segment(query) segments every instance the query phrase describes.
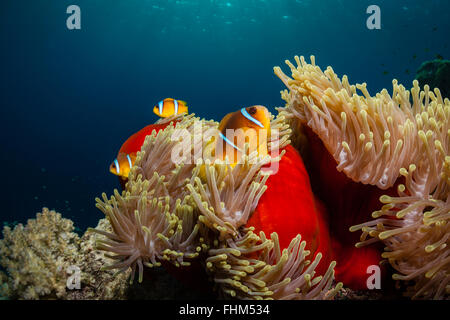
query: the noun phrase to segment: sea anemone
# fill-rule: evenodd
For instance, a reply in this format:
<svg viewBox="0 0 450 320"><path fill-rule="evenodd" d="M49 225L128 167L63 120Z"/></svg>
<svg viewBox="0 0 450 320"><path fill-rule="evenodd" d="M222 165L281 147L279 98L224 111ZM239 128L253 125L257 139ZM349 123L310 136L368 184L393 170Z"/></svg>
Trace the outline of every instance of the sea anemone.
<svg viewBox="0 0 450 320"><path fill-rule="evenodd" d="M179 142L179 135L183 132L188 132L189 140L197 126L193 125L198 122L207 126L209 122L203 122L190 116L175 125L169 125L166 129L159 132L154 131L151 135L147 136L130 174L125 190L120 195L117 189L109 200L104 193L102 199L96 198L97 206L108 218L112 226L113 233L95 229L91 230L108 238L98 241L98 249L113 253L112 258L118 262L104 268L124 271L131 267L132 271L131 281L133 280L137 265L139 271L139 282L143 280L143 266L152 267L161 265L161 261L165 260L177 266L186 266L190 264L187 260L196 258L202 249L201 239L197 239L200 227L196 214L191 204L190 197L185 190L184 185L190 181L191 172L194 165L184 159L178 164L171 159L173 149ZM188 154L197 147L193 144Z"/></svg>
<svg viewBox="0 0 450 320"><path fill-rule="evenodd" d="M309 65L303 57L295 57L297 67L287 61L292 73L292 78L285 75L279 67L274 68L275 73L289 89L281 93L287 105L278 111L290 120L294 131L299 129L299 125L306 125L319 137L336 162L336 169L355 181L376 186L382 190L397 186L398 197L386 194L379 199L384 205L372 214L375 220L353 226L350 231L362 230L361 241L355 245L359 247L380 241L386 246L383 256L397 272L392 277L396 280L411 280L413 284L406 293L414 298L442 298L450 294L450 194L450 155L450 101L442 97L438 88L431 92L427 84L421 91L417 81L413 81L413 87L410 92L393 80L393 93L391 97L385 89L374 97L369 95L365 84L350 85L345 75L341 81L329 66L324 73L316 64L313 56ZM357 89L364 95L358 95Z"/></svg>
<svg viewBox="0 0 450 320"><path fill-rule="evenodd" d="M254 228L246 225L266 188L265 183L272 172L262 168L280 160L284 153L277 154L276 150L289 144L290 129L284 120L284 116L271 117L273 128L268 147L273 156L259 157L256 152L248 155L248 144L244 149L244 155L236 165L232 167L224 161L214 159L211 155L211 146L218 124L213 121L205 121L191 115L182 117L181 121L147 137L131 171L125 189L120 195L117 189L109 200L104 193L102 200L97 199L97 207L104 212L112 226L112 232L93 230L107 238L98 240L98 249L108 252L108 256L118 261L104 269L117 269L124 271L131 267L133 280L136 269L142 282L144 266L159 266L163 260L178 266L188 266L203 253L207 258L202 263L224 296L255 299L270 298L297 299L332 298L341 286L331 288L334 272L332 263L324 276L317 276L315 269L321 258L320 253L311 261L305 258L310 254L300 236L293 238L290 247L281 250L276 233L268 240L263 233L253 234ZM173 155L179 156L174 162Z"/></svg>
<svg viewBox="0 0 450 320"><path fill-rule="evenodd" d="M314 261L308 260L311 251L305 250L306 242L301 240L300 234L292 240L288 248L281 250L277 233L273 232L270 239L266 238L264 232L260 232L259 236L253 232L254 228L243 228L237 237L229 238L220 247L209 249L209 256L206 260L206 266L213 275L214 282L220 285L221 292L229 296L241 299L275 299L292 300L315 299L332 299L342 286L342 282L332 288L335 262L331 263L323 276L316 276L316 268L322 257L320 253L316 255Z"/></svg>
<svg viewBox="0 0 450 320"><path fill-rule="evenodd" d="M255 153L249 154L246 148L244 155L233 168L227 163L220 161L198 163L196 171L205 170L205 179L195 178L195 185L189 184L187 186L201 214L199 220L218 235L217 240L213 242L206 261L206 267L223 295L243 299L331 299L340 290L342 283L331 289L335 262L330 264L324 276L316 276L316 268L322 257L319 252L313 261L306 259L312 252L305 250L306 242L301 240L301 234L294 237L287 248L280 248L280 243L276 232L271 234L271 239L267 239L264 232L255 233L255 228L247 225L249 219L254 212L262 195L267 189L266 182L274 172L270 171L269 164L280 161L285 152L277 153L278 149L286 147L290 143L289 138L291 131L284 121L284 115L272 119L272 133L269 145L271 156L261 157Z"/></svg>

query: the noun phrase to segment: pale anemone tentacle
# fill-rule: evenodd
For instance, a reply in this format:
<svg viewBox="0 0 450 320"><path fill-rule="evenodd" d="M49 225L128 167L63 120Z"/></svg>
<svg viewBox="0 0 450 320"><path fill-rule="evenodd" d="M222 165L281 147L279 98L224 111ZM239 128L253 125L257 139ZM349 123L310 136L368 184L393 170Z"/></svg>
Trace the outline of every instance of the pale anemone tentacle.
<svg viewBox="0 0 450 320"><path fill-rule="evenodd" d="M125 191L120 194L116 191L110 200L103 194L103 200L97 199L97 207L105 213L112 226L112 233L94 230L106 238L98 241L98 248L110 252L110 257L116 260L115 264L106 268L117 268L120 272L132 267L132 279L137 269L141 282L144 266L158 266L163 259L179 266L188 265L190 260L197 258L202 251L208 256L206 266L223 293L243 298L296 299L331 299L340 288L341 283L331 290L331 284L334 277L333 262L324 276L316 276L314 270L320 259L320 253L313 262L305 259L309 252L304 250L305 244L296 236L288 248L281 252L276 234L267 240L262 232L259 237L244 227L266 188L265 184L271 172L261 166L279 161L285 152L279 154L275 151L289 144L290 130L283 116L271 117L273 126L280 134L271 136L269 147L272 156L258 156L256 152L248 154L248 144L244 149L244 154L236 165L232 167L224 161L217 160L212 162L207 146L211 144L217 122L201 120L191 115L178 118L182 120L157 133L153 133L147 137L131 171ZM187 154L194 155L195 165L187 160L176 163L168 158L181 140L194 142L187 147ZM239 282L241 276L242 290L233 291L231 287ZM202 127L202 139L196 139L199 123Z"/></svg>
<svg viewBox="0 0 450 320"><path fill-rule="evenodd" d="M330 67L324 72L316 65L313 56L309 65L303 57L295 57L297 66L287 62L292 72L292 78L288 77L276 66L275 72L289 89L282 92L282 97L287 103L287 107L278 109L296 128L295 121L309 126L319 137L337 162L337 168L355 181L375 185L382 189L391 188L400 176L405 182L398 185L398 197L382 196L379 200L384 204L380 210L373 212L374 220L351 227L350 231L362 230L361 241L355 245L359 247L380 241L387 245L383 254L397 272L392 277L397 280L412 280L414 284L408 287L406 294L414 298L448 298L450 294L450 142L450 100L441 96L439 89L430 90L428 84L421 91L417 81L413 81L413 87L409 92L394 79L392 98L385 89L372 98L364 85L350 85L345 75L340 81ZM362 92L364 96L357 95L357 89Z"/></svg>
<svg viewBox="0 0 450 320"><path fill-rule="evenodd" d="M170 179L175 175L182 181L187 178L190 178L197 159L202 156L197 150L201 152L204 141L210 138L211 134L210 128L216 127L217 123L213 121L205 121L195 117L195 113L181 117L179 114L176 119L180 121L176 123L172 122L165 129L158 132L154 131L146 137L140 152L137 153L137 157L135 163L130 172L129 181L136 179L141 174L144 179L149 179L156 172L167 177L171 183L170 186L178 191L180 184ZM182 155L178 154L177 151L183 151Z"/></svg>
<svg viewBox="0 0 450 320"><path fill-rule="evenodd" d="M200 172L203 168L206 176L204 181L199 177L195 177L193 183L186 185L201 214L200 221L211 229L219 231L221 240L229 236L236 236L239 228L245 224L256 207L260 198L266 189L265 183L272 172L261 170L261 167L272 162L279 161L284 152L278 156L273 158L269 156L258 156L256 151L248 155L248 144L246 144L244 150L244 154L238 163L232 168L226 161L216 160L212 162L208 160L198 162L197 167L197 172Z"/></svg>
<svg viewBox="0 0 450 320"><path fill-rule="evenodd" d="M284 154L283 150L278 157L257 157L255 153L248 154L248 145L246 145L244 155L234 167L222 161L208 162L199 162L196 172L200 172L203 167L206 175L203 180L199 177L195 177L195 183L187 185L201 215L198 219L219 236L213 247L207 251L206 267L220 291L225 296L243 299L332 299L342 286L341 282L332 289L335 262L331 263L324 276L316 276L314 271L321 258L320 252L312 262L306 258L311 252L304 250L306 243L301 241L300 235L293 239L289 247L281 252L277 235L273 233L271 239L266 239L263 231L259 236L253 233L254 228L245 226L260 197L266 189L265 183L271 173L262 171L260 167L272 161L279 161Z"/></svg>
<svg viewBox="0 0 450 320"><path fill-rule="evenodd" d="M270 129L271 127L270 133L271 132L270 136L268 140L268 149L269 153L278 151L284 148L291 143L291 138L292 130L289 124L286 120L286 113L280 113L275 117L271 115Z"/></svg>
<svg viewBox="0 0 450 320"><path fill-rule="evenodd" d="M417 108L416 122L419 129L416 137L423 158L419 158L416 163L411 163L407 168L400 168L400 174L404 177L405 183L398 186L398 197L382 196L379 200L386 205L372 214L375 220L351 227L351 231L362 230L361 241L356 245L361 246L377 241L382 241L387 246L382 257L388 260L397 272L393 275L393 279L407 281L411 280L415 283L405 293L413 298L431 299L450 298L450 155L450 104L448 98L444 101L440 98L434 101L427 101L428 108ZM414 94L420 94L417 90ZM366 238L371 235L371 239Z"/></svg>
<svg viewBox="0 0 450 320"><path fill-rule="evenodd" d="M112 227L113 233L106 233L100 230L91 229L107 238L98 241L98 249L110 252L117 262L107 268L119 269L119 272L132 267L132 281L137 268L140 282L143 276L143 266L151 267L160 265L161 261L165 260L177 266L185 266L190 264L190 260L195 259L201 251L205 251L209 248L206 242L200 240L204 225L199 223L198 215L192 206L193 202L184 186L191 180L194 165L188 161L178 163L174 163L171 158L173 149L177 146L179 134L183 134L190 141L195 130L204 126L208 128L217 125L213 122L200 120L192 115L181 118L180 122L168 126L163 130L148 135L132 169L125 189L121 194L116 190L109 200L104 193L102 199L96 198L96 205L107 217ZM188 155L199 146L194 143L186 150Z"/></svg>
<svg viewBox="0 0 450 320"><path fill-rule="evenodd" d="M112 227L112 234L100 230L90 229L100 234L106 238L97 241L97 249L109 252L117 262L105 268L123 271L131 267L132 273L131 282L134 278L134 274L138 266L139 282L143 279L143 266L151 267L161 265L161 260L166 260L177 266L184 266L190 264L189 260L197 257L202 248L197 243L196 238L201 227L198 223L196 215L191 206L186 204L182 204L182 199L177 199L173 205L169 196L164 196L155 192L164 182L155 171L153 180L140 180L130 185L130 190L123 191L120 195L116 189L114 196L109 199L103 194L102 199L96 198L96 205L107 217Z"/></svg>
<svg viewBox="0 0 450 320"><path fill-rule="evenodd" d="M373 98L367 91L366 84L358 85L350 85L346 76L340 80L330 66L324 72L315 64L314 57L311 57L312 63L308 64L303 57L295 57L297 67L287 61L292 73L292 79L284 74L278 66L274 68L275 73L285 84L290 90L282 92L282 97L287 103L286 108L280 109L287 118L294 118L307 125L317 134L337 163L337 169L344 172L347 176L357 182L375 185L382 189L386 189L392 186L398 177L398 170L406 165L411 157L415 157L417 152L414 136L416 129L412 107L417 105L416 97L412 105L406 97L410 94L393 80L394 92L392 98L385 89ZM357 90L361 91L363 95L358 95Z"/></svg>
<svg viewBox="0 0 450 320"><path fill-rule="evenodd" d="M259 236L253 232L254 227L244 228L235 238L228 238L221 247L209 250L206 262L207 269L211 272L215 283L219 285L222 294L240 299L254 299L258 300L267 299L297 300L310 299L332 299L341 288L343 283L336 284L335 288L331 288L334 277L334 270L335 262L331 263L324 276L316 276L315 269L321 258L319 253L313 262L305 258L311 254L308 250L304 250L306 245L305 241L301 241L300 235L294 238L288 248L281 252L277 234L273 233L268 240L262 231Z"/></svg>
<svg viewBox="0 0 450 320"><path fill-rule="evenodd" d="M162 117L158 119L155 123L158 124L164 124L169 123L173 121L177 121L182 120L188 115L187 112L185 112L183 113L175 114L171 116L164 118Z"/></svg>

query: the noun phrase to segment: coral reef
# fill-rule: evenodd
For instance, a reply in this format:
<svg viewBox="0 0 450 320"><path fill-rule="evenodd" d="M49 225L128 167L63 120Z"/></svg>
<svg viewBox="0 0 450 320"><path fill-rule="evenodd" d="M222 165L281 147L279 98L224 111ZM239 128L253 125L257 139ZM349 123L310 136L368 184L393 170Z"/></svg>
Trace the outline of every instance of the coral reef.
<svg viewBox="0 0 450 320"><path fill-rule="evenodd" d="M382 256L395 271L392 278L405 288L405 295L414 298L434 299L449 298L450 292L450 100L443 98L439 89L430 90L428 84L421 90L416 80L410 92L394 80L392 96L385 89L374 96L370 95L365 84L351 85L345 75L341 80L329 66L324 72L315 63L314 56L308 64L303 57L295 57L296 66L287 61L292 74L289 78L277 66L274 71L287 87L281 94L286 103L277 116L270 115L271 136L267 146L269 155L263 157L245 147L242 157L234 166L212 157L212 143L219 123L184 114L158 121L170 124L164 129L147 136L122 192L116 190L110 198L104 193L95 204L107 217L80 237L74 232L73 222L46 208L25 225L19 224L12 229L5 225L0 246L0 299L93 299L164 298L184 294L191 297L189 289L176 286L163 270L198 282L194 275L198 269L207 274L219 297L245 299L344 299L351 297L370 298L374 296L342 288L343 284L335 281L335 262L327 258L323 276L318 269L323 253L309 251L303 235L296 236L283 248L277 231L268 235L248 223L267 188L266 183L273 173L267 168L283 159L285 147L291 143L303 154L307 154L308 132L312 131L325 147L338 171L359 185L365 185L384 193L376 210L372 214L373 220L352 226L349 231L362 231L357 248L381 242L385 247ZM156 284L150 277L158 277L160 285L173 288L162 295L148 289ZM78 271L80 288L70 289L69 279Z"/></svg>
<svg viewBox="0 0 450 320"><path fill-rule="evenodd" d="M100 253L93 249L95 242L92 235L86 234L80 239L78 235L73 232L74 228L72 221L61 217L59 213L43 208L42 213L38 213L35 219L29 219L25 227L20 223L12 230L8 227L4 227L3 234L4 238L0 241L0 264L6 271L0 278L0 296L11 299L115 299L123 297L126 287L126 282L123 277L113 277L112 273L99 272L100 267L107 263L107 259ZM66 283L74 270L79 267L81 290L69 290ZM103 229L109 229L109 223L103 218L99 223L98 228Z"/></svg>
<svg viewBox="0 0 450 320"><path fill-rule="evenodd" d="M30 219L25 227L21 223L12 230L8 227L4 227L3 234L4 238L0 243L0 264L7 271L9 278L6 283L10 292L9 296L27 299L36 299L40 297L49 297L62 298L65 294L67 276L66 271L68 267L75 264L77 260L77 248L78 236L73 231L74 227L72 221L62 218L60 214L44 208L42 213L38 213L36 219Z"/></svg>
<svg viewBox="0 0 450 320"><path fill-rule="evenodd" d="M425 61L419 68L416 72L416 78L421 86L429 85L430 88L439 88L443 97L450 97L450 60L436 59L429 61Z"/></svg>
<svg viewBox="0 0 450 320"><path fill-rule="evenodd" d="M111 271L106 272L102 270L104 266L111 263L111 260L95 248L97 239L96 235L89 232L85 232L78 242L78 259L75 265L79 267L80 273L80 289L70 290L66 290L66 295L65 299L73 300L98 299L125 299L128 297L129 285L126 279L130 276L130 271L117 275ZM107 219L100 219L97 226L97 230L102 230L106 232L111 231L111 225Z"/></svg>
<svg viewBox="0 0 450 320"><path fill-rule="evenodd" d="M278 110L291 121L294 131L301 124L309 126L322 141L336 162L336 169L355 181L375 185L382 190L397 185L398 197L386 195L380 198L383 206L372 214L375 220L352 227L351 231L362 230L359 247L380 241L386 246L383 255L397 272L392 279L412 282L405 294L416 298L444 298L450 295L450 228L450 177L449 173L450 163L450 101L442 96L438 88L431 92L428 84L421 91L416 80L410 92L394 80L392 97L384 90L373 97L368 92L365 84L350 85L345 75L341 81L329 66L324 73L316 64L313 56L309 65L304 58L295 57L297 67L287 61L292 73L292 78L286 76L278 66L274 70L290 91L281 92L287 106ZM357 94L357 89L364 95Z"/></svg>

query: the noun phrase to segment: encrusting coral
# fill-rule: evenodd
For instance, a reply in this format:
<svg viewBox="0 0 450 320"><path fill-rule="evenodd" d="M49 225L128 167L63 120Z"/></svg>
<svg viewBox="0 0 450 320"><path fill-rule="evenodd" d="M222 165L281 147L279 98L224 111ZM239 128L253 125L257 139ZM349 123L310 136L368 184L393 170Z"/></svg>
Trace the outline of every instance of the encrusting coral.
<svg viewBox="0 0 450 320"><path fill-rule="evenodd" d="M4 227L3 234L4 238L0 241L0 265L6 272L0 279L0 295L8 299L118 299L123 298L126 287L125 277L113 277L111 272L97 272L108 260L99 252L94 249L94 238L90 235L86 234L81 238L75 233L72 221L61 217L59 213L43 208L42 213L38 213L35 219L29 219L26 225L19 224L12 230L8 227ZM77 268L80 273L80 290L68 290L67 281ZM97 228L104 229L110 229L106 219L101 219Z"/></svg>
<svg viewBox="0 0 450 320"><path fill-rule="evenodd" d="M9 276L6 284L11 292L10 296L14 297L16 292L21 294L17 298L30 299L36 299L43 296L52 296L61 298L65 293L68 267L76 263L77 257L77 245L78 237L73 231L73 225L72 221L62 218L61 215L44 208L42 213L38 213L36 220L30 219L25 227L21 223L12 230L8 227L4 227L3 234L4 238L0 242L0 264L7 272Z"/></svg>
<svg viewBox="0 0 450 320"><path fill-rule="evenodd" d="M273 70L288 88L281 95L288 105L278 110L295 125L304 124L311 128L324 144L336 161L336 168L355 181L375 185L384 190L397 184L398 197L384 195L379 199L384 205L372 214L375 220L352 227L351 231L362 230L361 241L356 246L367 245L381 240L386 246L383 255L397 272L393 276L394 280L413 281L406 293L414 298L448 298L450 293L450 154L450 101L442 97L438 88L431 92L427 84L422 92L416 80L410 92L394 80L392 97L385 89L374 97L369 95L365 85L350 85L346 76L340 80L329 66L324 72L316 65L313 56L309 65L302 57L295 57L297 67L287 61L292 73L292 78L285 75L278 66ZM363 96L358 95L357 88L362 92Z"/></svg>

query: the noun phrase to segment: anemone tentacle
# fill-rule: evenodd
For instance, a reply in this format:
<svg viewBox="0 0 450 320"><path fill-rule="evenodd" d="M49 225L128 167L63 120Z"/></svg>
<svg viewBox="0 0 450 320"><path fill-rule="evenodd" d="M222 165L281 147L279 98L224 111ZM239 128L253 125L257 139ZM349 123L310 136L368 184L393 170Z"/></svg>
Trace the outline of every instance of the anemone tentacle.
<svg viewBox="0 0 450 320"><path fill-rule="evenodd" d="M345 75L341 81L329 66L324 73L316 64L313 56L309 65L303 57L295 57L298 66L286 61L292 72L292 78L285 75L278 66L274 71L289 89L282 92L282 97L287 103L286 107L279 109L297 130L299 124L307 125L317 134L337 162L337 169L355 181L375 185L382 189L390 187L400 180L397 197L385 195L380 198L383 206L372 214L374 220L351 227L350 231L362 231L359 247L380 241L387 245L383 254L397 272L392 276L396 280L413 280L413 285L408 287L406 294L414 298L448 298L450 294L450 105L449 98L443 98L438 88L431 91L427 84L422 91L417 81L413 81L413 87L409 92L394 79L392 98L385 89L372 98L364 85L350 85ZM357 95L357 89L361 91L364 96Z"/></svg>

